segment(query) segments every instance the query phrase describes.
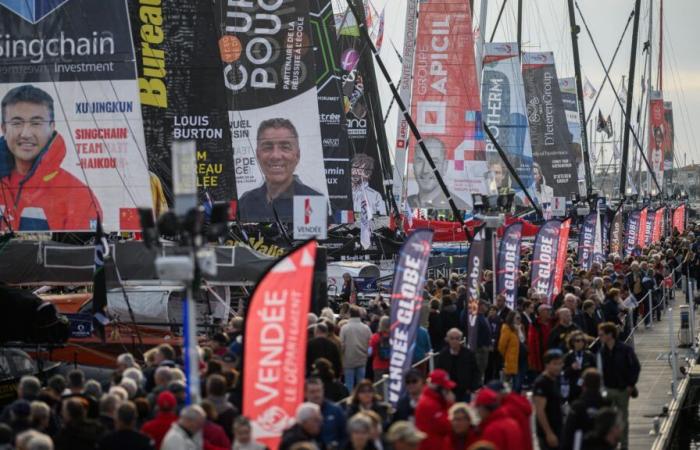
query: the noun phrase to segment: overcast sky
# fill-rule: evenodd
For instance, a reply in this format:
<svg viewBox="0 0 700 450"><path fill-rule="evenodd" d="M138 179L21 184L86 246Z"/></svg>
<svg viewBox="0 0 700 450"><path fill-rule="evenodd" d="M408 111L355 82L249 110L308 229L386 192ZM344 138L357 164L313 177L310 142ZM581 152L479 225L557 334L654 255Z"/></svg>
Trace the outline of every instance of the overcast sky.
<svg viewBox="0 0 700 450"><path fill-rule="evenodd" d="M664 100L673 102L676 131L676 152L681 165L686 152L688 165L693 161L700 164L700 151L696 148L695 139L700 133L696 125L700 112L700 23L700 0L666 0L664 6ZM567 4L566 0L532 0L524 2L523 37L523 51L554 51L559 77L573 76L574 72ZM609 63L630 14L634 7L634 0L580 0L579 4L605 62ZM391 43L402 51L405 14L405 0L372 0L379 12L386 6L385 21L385 41L380 54L388 67L394 80L399 80L400 64ZM604 73L578 14L577 21L582 29L579 39L582 72L596 88L600 88ZM517 0L508 0L505 11L493 42L516 41L516 22ZM648 20L649 0L643 0L635 85L635 113L641 95L640 86L644 60L641 54L642 45L648 38ZM623 75L627 76L629 68L632 28L631 23L610 74L615 84L619 85ZM653 0L653 84L657 83L657 72L659 32L659 0ZM617 129L621 110L612 108L616 101L607 85L598 104L605 115L611 113ZM488 0L487 40L491 35L502 0ZM387 109L391 96L388 86L380 78L379 82L383 109ZM389 143L393 149L396 131L396 110L387 124ZM603 160L607 163L613 155L608 144ZM481 0L475 0L477 21ZM590 109L593 100L586 100L586 111Z"/></svg>

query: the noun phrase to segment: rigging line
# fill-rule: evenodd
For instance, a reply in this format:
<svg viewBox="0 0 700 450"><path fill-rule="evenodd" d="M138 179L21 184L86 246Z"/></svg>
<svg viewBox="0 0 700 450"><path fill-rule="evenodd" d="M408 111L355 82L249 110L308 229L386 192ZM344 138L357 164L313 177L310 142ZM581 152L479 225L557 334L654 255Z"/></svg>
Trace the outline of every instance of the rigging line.
<svg viewBox="0 0 700 450"><path fill-rule="evenodd" d="M659 192L662 192L661 187L655 175L639 141L639 140L631 124L628 124L628 128L634 138L642 158L646 165ZM578 11L585 29L591 42L600 63L603 68L605 68L604 62L596 45L593 37L585 19L579 7L577 2L574 3ZM620 107L624 109L622 102L616 92L614 92L615 87L607 71L605 74L607 80ZM634 89L634 86L628 86L628 89Z"/></svg>
<svg viewBox="0 0 700 450"><path fill-rule="evenodd" d="M391 82L391 78L386 68L368 34L365 24L357 20L359 16L357 9L352 0L347 0L348 7L358 23L361 35L367 42L381 72L387 81L398 106L401 110L412 133L420 146L422 152L433 172L439 185L449 204L454 216L454 220L459 222L464 231L468 241L471 242L473 238L468 228L462 219L463 215L456 206L451 194L438 170L432 157L426 147L422 139L421 134L406 108L395 85Z"/></svg>
<svg viewBox="0 0 700 450"><path fill-rule="evenodd" d="M504 11L505 7L507 3L507 0L503 0L503 2L500 8L499 13L490 38L489 43L493 42L496 33L501 20L502 15Z"/></svg>
<svg viewBox="0 0 700 450"><path fill-rule="evenodd" d="M679 64L678 63L674 46L669 33L669 26L664 26L664 33L666 37L665 41L668 46L670 51L665 53L667 58L669 58L669 52L672 59L667 59L667 63L670 68L673 75L674 85L676 85L677 90L680 89L681 96L677 98L681 106L682 111L681 114L685 113L684 120L684 128L688 125L692 124L685 100L686 96L683 86L677 78L678 77L677 73ZM690 125L686 130L685 136L688 143L688 150L691 151L695 148L691 144L689 135L692 134L692 138L693 142L697 142L694 128Z"/></svg>
<svg viewBox="0 0 700 450"><path fill-rule="evenodd" d="M604 88L606 79L618 54L627 31L632 20L634 16L634 9L629 17L621 36L619 40L615 51L613 55L611 60L606 68L604 64L603 65L605 72L605 76L602 81L588 114L586 116L586 127L593 116L595 108ZM578 8L578 3L575 3L577 10ZM579 9L579 15L581 12ZM585 26L585 20L584 23Z"/></svg>

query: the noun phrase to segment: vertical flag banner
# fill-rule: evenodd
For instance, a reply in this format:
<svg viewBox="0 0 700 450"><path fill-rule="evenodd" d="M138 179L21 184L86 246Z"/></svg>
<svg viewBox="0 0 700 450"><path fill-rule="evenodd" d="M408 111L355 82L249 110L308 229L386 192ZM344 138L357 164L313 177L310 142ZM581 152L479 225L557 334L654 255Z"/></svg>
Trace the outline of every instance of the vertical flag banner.
<svg viewBox="0 0 700 450"><path fill-rule="evenodd" d="M173 141L192 140L196 143L197 187L200 204L207 200L229 202L236 199L236 191L226 95L222 72L218 27L211 26L216 22L212 2L157 1L129 0L132 39L135 44L140 93L140 102L155 213L161 214L173 200L171 149Z"/></svg>
<svg viewBox="0 0 700 450"><path fill-rule="evenodd" d="M506 300L506 304L509 308L514 309L516 305L517 292L519 280L520 262L520 253L522 233L522 223L513 223L506 228L499 245L497 260L497 271L496 284L497 293L505 296Z"/></svg>
<svg viewBox="0 0 700 450"><path fill-rule="evenodd" d="M666 151L667 137L668 130L665 121L664 103L661 91L651 91L649 99L649 148L647 157L658 182L663 187L664 160Z"/></svg>
<svg viewBox="0 0 700 450"><path fill-rule="evenodd" d="M683 233L685 229L685 203L673 209L672 225L674 229L678 230L678 232Z"/></svg>
<svg viewBox="0 0 700 450"><path fill-rule="evenodd" d="M582 133L578 109L578 105L575 78L569 77L559 79L559 84L566 120L567 126L572 138L572 147L575 152L582 153ZM583 164L577 165L577 181L585 183L585 169ZM594 172L594 166L590 170Z"/></svg>
<svg viewBox="0 0 700 450"><path fill-rule="evenodd" d="M618 208L613 217L612 221L610 225L610 252L618 255L622 256L623 232L624 228L623 225L622 214L622 209Z"/></svg>
<svg viewBox="0 0 700 450"><path fill-rule="evenodd" d="M554 284L551 297L552 301L561 291L563 280L563 273L566 262L571 220L570 218L563 221L559 230L557 257L554 270Z"/></svg>
<svg viewBox="0 0 700 450"><path fill-rule="evenodd" d="M417 9L418 0L406 0L406 15L404 25L404 44L402 56L402 67L400 79L398 80L397 87L400 97L405 105L411 105L411 90L413 74L413 69L418 16ZM399 114L396 137L395 156L395 168L394 179L395 193L400 193L403 199L404 192L397 192L398 187L405 188L406 167L408 152L408 145L410 133L408 123L403 114Z"/></svg>
<svg viewBox="0 0 700 450"><path fill-rule="evenodd" d="M605 241L607 236L606 227L603 223L604 221L601 215L599 210L596 214L596 221L594 238L593 257L593 262L598 264L602 266L605 262L606 257L604 251L607 247Z"/></svg>
<svg viewBox="0 0 700 450"><path fill-rule="evenodd" d="M309 20L312 26L312 36L315 47L316 82L318 97L318 105L320 117L343 117L342 84L340 61L340 55L331 0L309 0L310 13ZM340 213L353 211L353 200L350 194L350 152L348 144L347 126L344 120L326 120L320 122L326 179L331 209L335 212L334 217L336 223L344 223L343 217L351 216Z"/></svg>
<svg viewBox="0 0 700 450"><path fill-rule="evenodd" d="M467 261L466 283L467 293L467 345L472 351L476 349L477 330L475 324L478 311L481 289L480 285L484 268L485 253L487 249L486 244L485 228L483 225L476 230L468 252Z"/></svg>
<svg viewBox="0 0 700 450"><path fill-rule="evenodd" d="M92 311L93 317L93 327L95 331L104 343L105 337L105 332L104 325L108 321L106 309L107 305L107 298L106 277L104 269L104 263L105 257L109 256L109 252L110 248L106 237L104 236L100 218L98 216L95 237L94 267L93 282Z"/></svg>
<svg viewBox="0 0 700 450"><path fill-rule="evenodd" d="M644 207L640 212L639 227L639 233L637 237L637 244L642 248L646 248L647 243L648 213L648 208Z"/></svg>
<svg viewBox="0 0 700 450"><path fill-rule="evenodd" d="M578 263L581 268L585 270L589 270L593 261L594 251L596 232L596 228L598 224L598 216L597 212L591 212L584 218L579 235L578 252Z"/></svg>
<svg viewBox="0 0 700 450"><path fill-rule="evenodd" d="M232 144L238 202L238 217L245 222L291 222L293 218L293 195L316 195L328 198L320 123L327 122L339 123L341 117L320 115L316 82L315 57L313 48L308 1L262 3L214 0L214 8L222 34L218 41L223 65L223 81L228 102L228 117L232 135Z"/></svg>
<svg viewBox="0 0 700 450"><path fill-rule="evenodd" d="M519 52L517 43L485 43L481 92L482 97L482 117L485 124L489 126L498 143L507 155L511 164L527 188L532 185L532 151L530 140ZM486 154L490 170L497 183L498 188L514 188L518 199L522 204L526 198L517 184L511 180L507 170L490 139L486 138Z"/></svg>
<svg viewBox="0 0 700 450"><path fill-rule="evenodd" d="M375 123L372 110L379 107L378 100L370 95L374 88L374 69L372 55L361 36L353 14L347 10L337 21L340 52L340 63L342 83L342 98L344 115L340 117L321 117L322 121L339 121L347 127L351 158L353 208L356 213L360 213L365 191L369 200L369 206L373 215L382 216L387 215L384 181L383 161L379 153L379 144L375 126L384 126Z"/></svg>
<svg viewBox="0 0 700 450"><path fill-rule="evenodd" d="M423 287L427 267L432 247L433 230L421 229L413 232L402 246L395 269L391 302L391 350L388 388L389 392L389 401L394 408L405 391L404 376L411 367L416 334L420 319L420 313L423 302Z"/></svg>
<svg viewBox="0 0 700 450"><path fill-rule="evenodd" d="M665 215L665 207L661 207L656 210L654 215L653 230L651 240L652 243L660 242L662 237L663 227L663 223Z"/></svg>
<svg viewBox="0 0 700 450"><path fill-rule="evenodd" d="M656 218L656 211L648 210L647 213L645 229L644 234L645 247L648 247L652 242Z"/></svg>
<svg viewBox="0 0 700 450"><path fill-rule="evenodd" d="M562 275L566 256L566 247L568 244L568 238L570 223L569 219L563 222L559 220L554 219L546 222L541 226L535 239L531 271L531 285L538 293L546 295L550 303L556 293L558 266L561 265ZM563 247L563 259L560 265L560 259ZM561 284L561 280L559 280L559 287Z"/></svg>
<svg viewBox="0 0 700 450"><path fill-rule="evenodd" d="M278 261L262 278L256 287L249 304L246 319L244 346L243 391L243 414L251 420L254 438L269 448L277 448L283 431L293 424L296 408L303 400L304 377L307 339L307 317L310 306L314 268L317 245L316 241L309 241Z"/></svg>
<svg viewBox="0 0 700 450"><path fill-rule="evenodd" d="M579 193L578 174L584 168L578 169L583 163L580 145L575 144L568 126L555 66L553 53L549 52L540 53L523 53L523 74L528 118L534 163L535 193L541 203L545 203L553 196L564 196L568 198L573 194Z"/></svg>
<svg viewBox="0 0 700 450"><path fill-rule="evenodd" d="M673 107L672 102L664 102L664 121L666 128L666 132L665 137L666 141L664 145L664 171L670 173L674 165L675 139L675 132L673 114Z"/></svg>
<svg viewBox="0 0 700 450"><path fill-rule="evenodd" d="M469 2L456 2L452 0L429 0L420 3L420 17L415 44L416 48L411 105L411 113L423 137L423 141L442 176L456 204L459 209L471 209L471 193L485 193L488 168L485 159L484 136L481 121L479 87L477 82L471 12ZM414 208L449 208L447 201L436 179L419 146L411 140L409 154L408 197L409 205Z"/></svg>
<svg viewBox="0 0 700 450"><path fill-rule="evenodd" d="M624 257L630 256L633 252L638 243L641 225L641 210L631 211L628 217L625 233L624 253Z"/></svg>
<svg viewBox="0 0 700 450"><path fill-rule="evenodd" d="M0 72L0 99L4 105L0 147L0 231L95 231L99 216L106 231L140 231L136 207L151 207L151 202L135 56L128 16L127 3L123 0L88 1L70 0L46 2L0 1L0 34L3 38L1 54L3 62Z"/></svg>

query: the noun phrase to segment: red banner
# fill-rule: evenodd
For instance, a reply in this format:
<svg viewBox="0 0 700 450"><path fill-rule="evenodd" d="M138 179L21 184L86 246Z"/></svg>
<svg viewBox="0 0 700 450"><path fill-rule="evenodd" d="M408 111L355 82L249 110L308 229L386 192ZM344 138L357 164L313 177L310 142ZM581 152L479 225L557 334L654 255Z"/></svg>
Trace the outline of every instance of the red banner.
<svg viewBox="0 0 700 450"><path fill-rule="evenodd" d="M558 295L561 291L563 279L563 271L566 264L568 244L571 221L571 219L565 219L562 224L559 231L559 235L557 257L557 261L555 267L553 292L552 293L552 299Z"/></svg>
<svg viewBox="0 0 700 450"><path fill-rule="evenodd" d="M667 151L666 146L670 143L666 136L668 127L666 123L665 116L664 104L661 92L657 91L652 91L650 95L649 108L649 142L648 159L659 184L663 186L664 155Z"/></svg>
<svg viewBox="0 0 700 450"><path fill-rule="evenodd" d="M660 241L662 237L662 228L665 210L665 207L660 207L655 212L654 225L652 233L652 243L656 243Z"/></svg>
<svg viewBox="0 0 700 450"><path fill-rule="evenodd" d="M471 209L472 193L485 191L485 175L488 169L485 159L485 148L481 119L480 90L477 82L471 12L469 2L449 0L425 0L420 3L420 20L416 37L411 112L423 137L423 141L442 176L459 209ZM417 149L415 140L411 140L409 152L408 185L408 202L411 207L448 208L446 200L435 180L435 175L421 152Z"/></svg>
<svg viewBox="0 0 700 450"><path fill-rule="evenodd" d="M259 282L251 298L246 317L246 329L244 343L243 396L243 414L251 420L255 438L269 448L277 448L283 431L293 424L296 408L303 400L303 394L307 341L307 316L310 305L317 242L310 241L278 261Z"/></svg>
<svg viewBox="0 0 700 450"><path fill-rule="evenodd" d="M646 248L646 234L647 220L648 208L643 208L640 214L640 218L639 231L637 237L637 244L642 248Z"/></svg>
<svg viewBox="0 0 700 450"><path fill-rule="evenodd" d="M681 233L683 233L685 228L685 203L676 208L673 212L673 228L677 230Z"/></svg>

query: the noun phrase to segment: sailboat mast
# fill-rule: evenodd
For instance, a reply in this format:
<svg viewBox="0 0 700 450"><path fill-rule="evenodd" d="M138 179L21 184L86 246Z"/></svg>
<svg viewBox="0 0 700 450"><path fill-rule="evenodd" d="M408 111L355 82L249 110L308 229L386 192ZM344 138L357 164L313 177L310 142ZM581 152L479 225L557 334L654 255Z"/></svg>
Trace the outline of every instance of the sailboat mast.
<svg viewBox="0 0 700 450"><path fill-rule="evenodd" d="M660 0L659 32L659 45L658 68L658 76L657 74L658 82L658 90L662 92L663 90L663 0Z"/></svg>
<svg viewBox="0 0 700 450"><path fill-rule="evenodd" d="M646 130L649 123L650 111L650 103L652 87L652 76L653 32L653 0L649 0L649 7L648 52L647 59L648 57L646 88L646 111L643 129ZM651 148L652 144L649 132L645 132L645 137L647 144L647 149ZM647 175L647 185L646 190L649 192L651 187L650 175ZM641 166L639 170L641 173Z"/></svg>
<svg viewBox="0 0 700 450"><path fill-rule="evenodd" d="M519 52L519 57L522 61L522 56L523 52L522 47L522 30L523 8L523 0L518 0L517 21L517 41Z"/></svg>
<svg viewBox="0 0 700 450"><path fill-rule="evenodd" d="M580 29L576 23L574 5L574 0L568 0L569 15L574 63L576 87L577 91L577 103L579 115L579 119L581 128L581 146L583 155L585 172L587 198L590 197L592 192L592 183L588 137L586 131L586 124L583 94L583 86L581 74L578 41L578 34Z"/></svg>
<svg viewBox="0 0 700 450"><path fill-rule="evenodd" d="M485 37L485 33L488 5L488 0L481 0L480 5L479 33L476 48L476 61L477 79L477 83L480 87L481 83L483 61L483 57Z"/></svg>
<svg viewBox="0 0 700 450"><path fill-rule="evenodd" d="M630 134L632 108L636 59L638 39L640 18L641 0L636 0L635 5L633 32L631 50L631 58L628 79L627 99L626 102L625 129L623 143L623 151L621 165L621 174L627 174L627 162L629 154ZM620 176L620 194L621 198L625 198L626 188L626 176ZM568 0L571 4L573 0Z"/></svg>

